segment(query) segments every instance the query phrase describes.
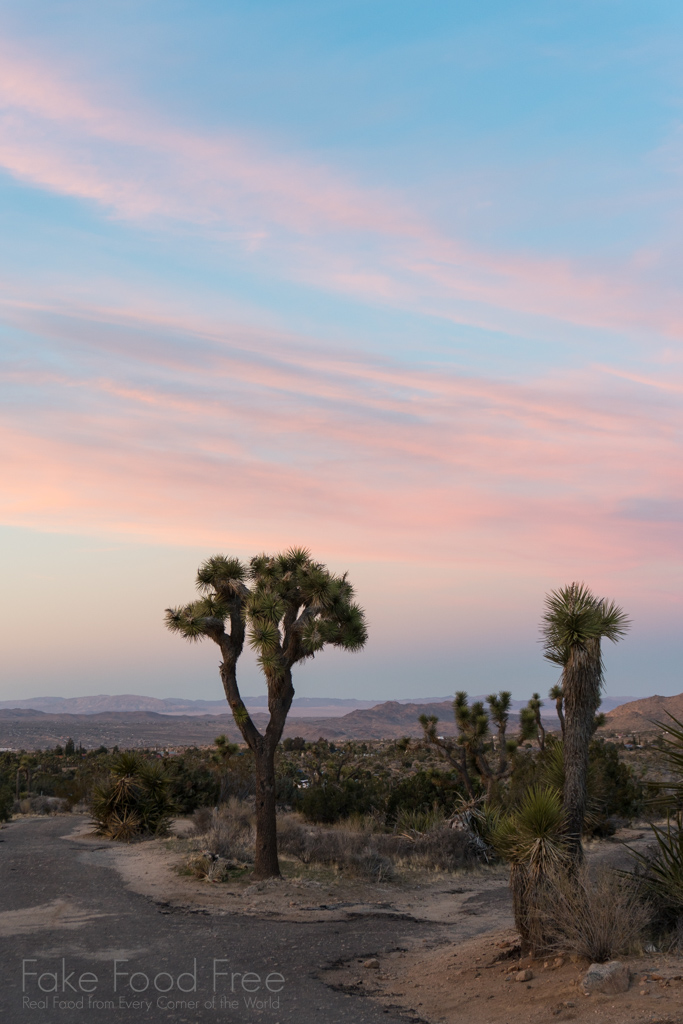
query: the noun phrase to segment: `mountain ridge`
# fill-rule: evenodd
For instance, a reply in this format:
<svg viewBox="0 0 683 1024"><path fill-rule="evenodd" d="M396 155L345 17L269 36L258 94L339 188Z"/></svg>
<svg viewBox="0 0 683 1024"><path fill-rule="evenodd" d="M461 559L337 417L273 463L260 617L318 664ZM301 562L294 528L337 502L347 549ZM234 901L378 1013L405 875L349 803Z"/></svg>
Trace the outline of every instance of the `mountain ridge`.
<svg viewBox="0 0 683 1024"><path fill-rule="evenodd" d="M159 698L133 694L122 694L116 695L100 694L80 697L34 697L0 701L0 710L17 709L32 709L53 714L66 714L87 715L108 712L135 712L147 710L170 716L207 715L221 715L227 713L226 699L209 700L182 698ZM347 698L315 697L294 697L291 713L292 717L323 717L342 716L351 711L370 709L391 703L403 705L424 704L444 704L452 701L452 695L451 696L399 698L394 701ZM245 705L249 710L267 707L267 697L263 695L243 697ZM602 709L608 711L630 700L626 697L606 697L603 702ZM510 705L515 712L525 705L525 700L513 700ZM553 702L546 698L544 704L554 715ZM471 702L486 699L481 694L470 697ZM324 715L314 715L316 710L326 711Z"/></svg>

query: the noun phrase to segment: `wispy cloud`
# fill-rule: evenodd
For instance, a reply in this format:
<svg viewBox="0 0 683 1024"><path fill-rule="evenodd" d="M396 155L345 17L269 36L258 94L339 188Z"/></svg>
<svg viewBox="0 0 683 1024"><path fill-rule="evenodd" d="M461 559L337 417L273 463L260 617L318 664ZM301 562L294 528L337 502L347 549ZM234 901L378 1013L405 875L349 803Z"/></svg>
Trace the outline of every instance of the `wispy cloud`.
<svg viewBox="0 0 683 1024"><path fill-rule="evenodd" d="M140 224L186 225L222 238L280 275L358 298L475 323L514 324L514 317L552 319L604 329L680 339L683 334L683 304L677 291L651 279L628 257L620 267L580 266L562 258L539 258L528 252L487 251L444 233L395 190L358 184L308 155L291 156L236 134L208 134L182 127L132 101L117 106L100 98L97 85L68 81L64 74L6 48L0 65L0 164L7 172L35 186L96 203L109 214Z"/></svg>
<svg viewBox="0 0 683 1024"><path fill-rule="evenodd" d="M6 365L0 385L7 395L1 419L3 494L0 516L5 523L52 529L109 531L177 542L260 547L297 539L356 557L490 560L522 565L533 547L537 562L575 562L577 550L600 566L624 567L662 556L681 525L661 512L681 499L681 410L675 394L652 401L651 387L594 369L520 383L457 372L445 367L417 367L348 350L324 351L304 339L250 332L235 325L170 325L153 313L51 309L5 304L2 318L14 328L42 337L42 349ZM657 507L657 534L623 510Z"/></svg>

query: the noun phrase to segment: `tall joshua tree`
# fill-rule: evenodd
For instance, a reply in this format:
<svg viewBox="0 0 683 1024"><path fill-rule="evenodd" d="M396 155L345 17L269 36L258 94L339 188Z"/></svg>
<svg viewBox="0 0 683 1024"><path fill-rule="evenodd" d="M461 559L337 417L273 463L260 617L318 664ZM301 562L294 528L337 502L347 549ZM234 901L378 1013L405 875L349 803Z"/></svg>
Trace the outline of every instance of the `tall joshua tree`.
<svg viewBox="0 0 683 1024"><path fill-rule="evenodd" d="M235 722L255 758L256 794L256 842L254 878L278 877L274 757L293 698L292 670L296 664L314 656L328 644L356 652L364 646L367 636L364 613L353 600L354 591L346 577L333 574L324 565L314 562L306 549L292 549L274 556L262 554L252 558L247 567L237 559L218 555L208 559L198 569L197 584L201 597L188 605L166 610L166 627L193 642L208 637L220 647L222 659L219 672ZM256 728L240 696L235 669L246 639L258 656L258 661L266 679L270 718L263 734Z"/></svg>
<svg viewBox="0 0 683 1024"><path fill-rule="evenodd" d="M545 658L563 667L561 683L564 703L564 779L563 804L570 845L570 855L575 864L583 858L581 840L585 811L589 745L594 729L595 716L600 703L603 672L601 641L603 636L615 643L627 632L629 621L622 609L614 603L596 597L584 583L574 583L547 594L542 629Z"/></svg>

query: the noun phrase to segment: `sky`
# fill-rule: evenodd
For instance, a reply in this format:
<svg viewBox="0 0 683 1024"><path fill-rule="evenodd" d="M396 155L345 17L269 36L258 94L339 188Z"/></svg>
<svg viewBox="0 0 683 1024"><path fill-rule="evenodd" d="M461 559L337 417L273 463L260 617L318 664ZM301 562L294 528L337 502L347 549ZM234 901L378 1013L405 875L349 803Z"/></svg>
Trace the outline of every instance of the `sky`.
<svg viewBox="0 0 683 1024"><path fill-rule="evenodd" d="M681 691L683 298L683 9L679 3L621 0L446 2L267 0L5 0L0 7L0 559L0 700L54 694L132 693L217 699L221 694L214 644L189 645L163 628L163 609L193 599L196 568L211 553L249 556L301 544L336 571L348 571L370 624L363 653L324 652L301 668L294 680L297 695L387 699L509 689L520 699L554 684L558 671L541 657L539 626L546 592L577 579L623 606L633 621L628 637L605 651L607 693L637 696ZM255 664L245 654L240 672L245 694L265 692Z"/></svg>

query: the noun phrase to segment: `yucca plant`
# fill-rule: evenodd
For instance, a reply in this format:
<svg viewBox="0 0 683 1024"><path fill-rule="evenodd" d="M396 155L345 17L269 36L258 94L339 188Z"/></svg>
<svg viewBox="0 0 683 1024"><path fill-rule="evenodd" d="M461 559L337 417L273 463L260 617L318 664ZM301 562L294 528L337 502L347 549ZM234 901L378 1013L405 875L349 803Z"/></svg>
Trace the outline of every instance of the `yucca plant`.
<svg viewBox="0 0 683 1024"><path fill-rule="evenodd" d="M660 785L660 792L653 802L655 806L667 808L667 823L665 827L654 824L650 825L655 841L654 855L630 850L642 870L642 882L660 910L662 917L675 924L679 933L683 934L683 815L680 809L683 796L683 723L667 712L670 723L656 722L662 731L659 745L671 778ZM672 818L672 807L676 812Z"/></svg>
<svg viewBox="0 0 683 1024"><path fill-rule="evenodd" d="M560 791L551 787L531 786L517 809L502 816L489 828L488 841L499 856L510 863L510 883L516 925L520 934L524 951L543 945L548 937L539 933L540 913L549 877L567 868L569 858L568 835Z"/></svg>
<svg viewBox="0 0 683 1024"><path fill-rule="evenodd" d="M650 825L656 841L656 847L654 857L634 851L630 851L644 870L643 883L647 891L653 895L664 911L678 918L683 918L683 820L680 813L674 820L668 819L665 827Z"/></svg>
<svg viewBox="0 0 683 1024"><path fill-rule="evenodd" d="M123 752L114 759L109 779L94 787L91 805L93 820L93 832L113 840L129 842L133 839L167 834L172 810L172 805L168 792L168 783L163 765L157 762L149 762L135 752Z"/></svg>
<svg viewBox="0 0 683 1024"><path fill-rule="evenodd" d="M258 554L246 567L239 559L218 555L208 559L200 567L196 579L201 598L185 606L166 610L166 627L193 642L208 637L220 647L222 658L220 672L225 694L244 741L254 753L256 793L256 843L254 878L279 877L276 830L276 795L274 758L294 695L292 672L295 665L313 657L329 644L349 651L359 651L368 639L364 613L354 600L354 591L346 575L335 575L300 547L275 555ZM236 667L246 639L256 653L267 683L270 718L263 734L257 729L242 700L237 682Z"/></svg>

